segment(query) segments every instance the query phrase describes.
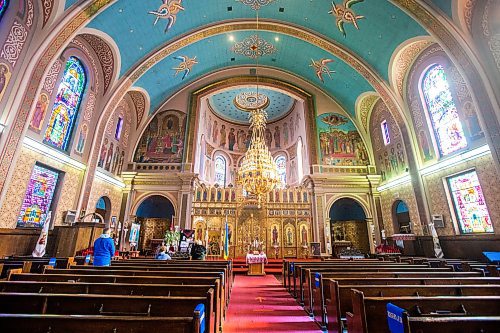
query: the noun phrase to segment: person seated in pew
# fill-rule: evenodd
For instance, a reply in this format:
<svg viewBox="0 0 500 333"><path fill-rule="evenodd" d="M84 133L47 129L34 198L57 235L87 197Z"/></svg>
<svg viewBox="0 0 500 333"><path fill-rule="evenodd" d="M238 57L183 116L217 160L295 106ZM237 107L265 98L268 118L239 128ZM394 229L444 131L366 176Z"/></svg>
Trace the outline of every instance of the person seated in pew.
<svg viewBox="0 0 500 333"><path fill-rule="evenodd" d="M161 246L159 250L159 252L156 257L157 260L170 260L172 259L169 254L165 253L167 252L167 247L165 246Z"/></svg>
<svg viewBox="0 0 500 333"><path fill-rule="evenodd" d="M203 260L205 259L206 251L206 247L202 244L201 240L197 240L193 245L191 250L191 254L192 260Z"/></svg>
<svg viewBox="0 0 500 333"><path fill-rule="evenodd" d="M115 251L115 247L114 242L110 235L112 230L109 228L104 228L102 235L94 242L94 255L93 266L111 266L111 259L113 258Z"/></svg>

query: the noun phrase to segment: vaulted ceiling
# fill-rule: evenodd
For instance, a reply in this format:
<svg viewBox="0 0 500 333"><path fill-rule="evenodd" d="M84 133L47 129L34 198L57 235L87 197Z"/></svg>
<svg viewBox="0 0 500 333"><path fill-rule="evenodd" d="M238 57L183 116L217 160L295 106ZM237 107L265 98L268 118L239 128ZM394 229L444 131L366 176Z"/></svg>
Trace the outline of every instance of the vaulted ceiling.
<svg viewBox="0 0 500 333"><path fill-rule="evenodd" d="M129 76L139 67L145 68L133 84L148 92L151 103L150 113L154 111L176 92L205 75L227 68L245 66L252 67L256 66L255 45L262 51L258 58L259 65L278 69L306 80L324 91L334 99L349 113L354 116L356 99L363 93L376 90L360 67L367 69L377 80L388 82L390 62L396 49L408 40L417 37L428 36L427 32L412 18L389 1L381 0L304 0L148 0L141 1L117 0L89 22L88 28L99 30L109 36L118 49L121 60L120 77ZM342 10L346 10L356 19L338 24L336 16ZM436 0L438 6L451 14L450 1ZM77 0L67 0L66 7L71 6ZM256 20L257 12L259 17L259 26L257 31Z"/></svg>

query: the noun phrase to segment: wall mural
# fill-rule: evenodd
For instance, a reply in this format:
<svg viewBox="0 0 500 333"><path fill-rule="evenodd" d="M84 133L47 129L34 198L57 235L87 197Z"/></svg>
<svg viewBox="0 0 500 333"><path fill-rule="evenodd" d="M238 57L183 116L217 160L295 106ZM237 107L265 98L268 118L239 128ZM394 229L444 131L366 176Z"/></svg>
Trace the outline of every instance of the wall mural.
<svg viewBox="0 0 500 333"><path fill-rule="evenodd" d="M10 81L11 73L8 65L4 63L0 63L0 102L2 98L9 82Z"/></svg>
<svg viewBox="0 0 500 333"><path fill-rule="evenodd" d="M320 157L323 165L354 166L368 165L369 161L367 152L363 142L355 126L348 118L336 113L328 113L320 115L316 118L320 144Z"/></svg>
<svg viewBox="0 0 500 333"><path fill-rule="evenodd" d="M185 130L185 121L186 117L183 113L176 111L164 111L158 113L149 124L143 134L136 151L134 158L134 162L145 163L181 163L184 148Z"/></svg>
<svg viewBox="0 0 500 333"><path fill-rule="evenodd" d="M49 104L49 96L45 93L41 93L36 104L34 113L32 119L30 123L30 128L39 131L41 130Z"/></svg>

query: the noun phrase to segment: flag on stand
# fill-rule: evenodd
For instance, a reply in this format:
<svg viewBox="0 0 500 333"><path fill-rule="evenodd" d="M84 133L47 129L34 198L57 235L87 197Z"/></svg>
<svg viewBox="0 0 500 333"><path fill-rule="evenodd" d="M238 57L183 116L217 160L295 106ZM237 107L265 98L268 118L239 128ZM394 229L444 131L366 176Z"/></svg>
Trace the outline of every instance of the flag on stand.
<svg viewBox="0 0 500 333"><path fill-rule="evenodd" d="M435 228L434 223L429 223L429 227L433 240L434 249L436 258L443 258L444 256L442 249L440 245L439 237L438 236Z"/></svg>
<svg viewBox="0 0 500 333"><path fill-rule="evenodd" d="M227 218L227 214L226 217L225 223L224 248L224 254L223 256L225 260L227 260L229 256L229 230Z"/></svg>
<svg viewBox="0 0 500 333"><path fill-rule="evenodd" d="M46 216L44 224L42 228L41 233L37 241L35 248L32 253L33 258L34 257L43 257L45 254L48 237L49 228L51 217L51 211L49 211Z"/></svg>

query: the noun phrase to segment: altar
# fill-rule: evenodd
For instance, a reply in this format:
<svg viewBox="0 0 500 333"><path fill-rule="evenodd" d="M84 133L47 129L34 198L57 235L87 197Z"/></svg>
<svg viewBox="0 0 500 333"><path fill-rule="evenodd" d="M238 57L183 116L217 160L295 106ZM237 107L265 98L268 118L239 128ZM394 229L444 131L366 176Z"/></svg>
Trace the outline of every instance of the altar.
<svg viewBox="0 0 500 333"><path fill-rule="evenodd" d="M260 276L265 275L264 266L267 262L267 257L265 253L261 253L255 254L251 253L247 253L246 258L246 262L248 266L248 271L247 275L249 275L256 276L254 275Z"/></svg>

